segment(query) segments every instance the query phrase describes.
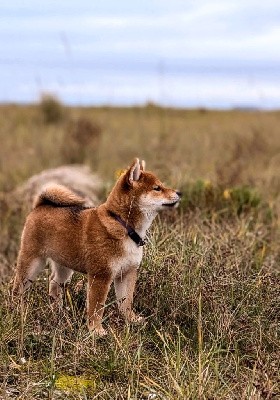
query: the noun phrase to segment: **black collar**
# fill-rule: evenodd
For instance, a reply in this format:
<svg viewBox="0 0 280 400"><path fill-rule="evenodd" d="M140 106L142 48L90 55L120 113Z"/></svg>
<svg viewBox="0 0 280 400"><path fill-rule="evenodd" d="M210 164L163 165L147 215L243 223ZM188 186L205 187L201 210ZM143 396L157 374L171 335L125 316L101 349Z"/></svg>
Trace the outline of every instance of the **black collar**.
<svg viewBox="0 0 280 400"><path fill-rule="evenodd" d="M109 214L123 226L127 231L129 237L136 243L138 247L144 246L145 242L132 227L125 222L122 218L113 212L109 210Z"/></svg>

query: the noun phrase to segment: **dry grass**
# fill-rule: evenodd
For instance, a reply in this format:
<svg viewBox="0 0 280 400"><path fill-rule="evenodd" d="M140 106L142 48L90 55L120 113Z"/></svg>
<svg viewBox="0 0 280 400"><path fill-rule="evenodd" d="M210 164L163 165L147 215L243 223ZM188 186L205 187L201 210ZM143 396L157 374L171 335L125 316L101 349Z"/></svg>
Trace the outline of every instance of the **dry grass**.
<svg viewBox="0 0 280 400"><path fill-rule="evenodd" d="M48 124L43 120L41 107L2 106L0 110L1 142L0 196L1 218L0 264L2 269L0 343L1 364L0 369L1 399L227 399L279 399L280 303L279 244L280 156L279 113L210 112L169 110L152 106L128 109L105 108L79 109L64 109L63 118ZM85 326L84 291L76 294L73 289L77 275L65 294L65 305L58 315L53 312L47 296L47 271L26 295L26 306L11 306L8 282L12 275L12 266L15 261L23 219L22 212L14 208L11 192L28 178L44 169L57 167L64 162L63 146L71 141L69 157L77 158L77 147L71 142L77 140L78 130L68 129L69 123L83 119L100 128L97 140L88 139L79 159L95 169L104 179L104 196L113 183L115 170L126 166L136 154L147 160L148 166L169 183L184 190L181 209L159 217L151 230L139 276L135 306L147 318L143 326L127 326L119 319L112 292L107 305L105 322L110 332L109 336L94 343Z"/></svg>

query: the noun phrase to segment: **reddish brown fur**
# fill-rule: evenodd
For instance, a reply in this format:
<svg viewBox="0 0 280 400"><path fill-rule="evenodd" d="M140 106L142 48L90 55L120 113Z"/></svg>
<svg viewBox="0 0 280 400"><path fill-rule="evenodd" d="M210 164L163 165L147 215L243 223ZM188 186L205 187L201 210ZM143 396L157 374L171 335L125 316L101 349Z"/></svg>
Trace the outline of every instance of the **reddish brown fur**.
<svg viewBox="0 0 280 400"><path fill-rule="evenodd" d="M33 208L37 208L41 205L51 204L54 206L62 206L60 207L67 206L86 206L86 200L82 198L69 189L61 185L57 184L47 184L43 189L41 193L35 199L33 206Z"/></svg>
<svg viewBox="0 0 280 400"><path fill-rule="evenodd" d="M161 182L150 172L144 172L137 158L128 171L120 177L105 203L96 208L87 209L83 207L84 200L63 187L56 185L45 190L36 200L35 208L28 216L23 231L14 284L14 292L23 292L37 276L44 267L47 259L51 259L53 270L50 282L50 295L55 298L59 297L61 293L60 286L71 278L72 270L88 274L88 309L89 329L95 329L98 334L105 334L101 324L105 301L111 284L114 279L120 310L127 318L135 320L137 316L133 313L131 306L136 278L136 271L142 257L142 250L127 235L126 229L109 214L110 210L118 215L136 230L140 236L144 234L158 210L152 210L150 216L150 205L141 206L141 199L146 195L153 200L175 204L179 199L178 193L171 189L164 188ZM158 185L162 190L156 190Z"/></svg>

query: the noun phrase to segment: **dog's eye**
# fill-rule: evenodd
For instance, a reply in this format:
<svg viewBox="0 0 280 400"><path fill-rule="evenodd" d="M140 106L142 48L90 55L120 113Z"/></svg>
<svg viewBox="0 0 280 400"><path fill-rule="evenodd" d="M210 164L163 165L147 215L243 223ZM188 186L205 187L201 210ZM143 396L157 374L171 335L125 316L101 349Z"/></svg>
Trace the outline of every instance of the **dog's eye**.
<svg viewBox="0 0 280 400"><path fill-rule="evenodd" d="M159 186L155 186L154 185L153 190L157 191L161 191L161 187Z"/></svg>

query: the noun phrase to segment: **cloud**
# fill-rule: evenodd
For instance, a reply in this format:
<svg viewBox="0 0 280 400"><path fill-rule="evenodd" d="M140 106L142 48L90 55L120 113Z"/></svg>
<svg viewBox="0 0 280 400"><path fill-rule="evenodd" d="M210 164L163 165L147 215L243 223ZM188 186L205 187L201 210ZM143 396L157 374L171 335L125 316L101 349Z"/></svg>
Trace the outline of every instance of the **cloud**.
<svg viewBox="0 0 280 400"><path fill-rule="evenodd" d="M183 101L185 85L189 85L189 94L195 98L195 91L201 102L205 98L227 99L227 92L241 93L246 101L252 100L256 95L253 89L235 91L237 76L242 75L243 82L249 76L261 74L275 78L280 61L280 53L278 49L280 41L280 4L274 0L237 0L230 2L219 0L145 0L141 2L132 2L127 0L98 2L88 0L60 2L52 0L46 2L14 0L5 3L1 9L0 34L1 59L0 70L1 76L9 76L14 85L20 85L21 81L31 81L33 76L42 76L46 86L54 84L62 75L66 85L60 89L67 100L77 96L81 97L100 92L110 78L115 92L115 99L133 98L138 99L159 94L158 77L164 75L174 94L169 97L173 101ZM221 74L227 73L230 78L226 81L218 80L214 86L207 82L214 74ZM75 76L82 77L88 73L88 84L86 88L75 82ZM274 99L279 92L267 83L265 92ZM187 81L188 74L197 82L204 82L204 89ZM125 82L129 76L138 76L139 85ZM96 86L89 81L96 78L102 83ZM2 79L0 92L4 90L5 83ZM111 71L120 73L117 78ZM12 76L19 76L20 80L15 80ZM200 74L194 77L195 70ZM205 81L202 75L209 76ZM182 82L180 75L185 75ZM265 83L260 79L264 88ZM222 83L226 89L221 88ZM242 88L247 86L243 83Z"/></svg>

